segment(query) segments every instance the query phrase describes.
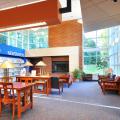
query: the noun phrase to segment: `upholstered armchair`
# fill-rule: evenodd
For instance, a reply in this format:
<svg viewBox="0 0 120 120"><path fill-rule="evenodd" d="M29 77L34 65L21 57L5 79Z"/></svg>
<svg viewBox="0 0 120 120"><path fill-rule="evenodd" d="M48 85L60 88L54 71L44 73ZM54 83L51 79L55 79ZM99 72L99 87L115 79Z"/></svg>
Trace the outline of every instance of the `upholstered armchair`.
<svg viewBox="0 0 120 120"><path fill-rule="evenodd" d="M105 94L105 92L109 90L113 91L117 91L120 95L120 76L117 76L114 80L110 80L109 77L104 77L100 78L102 77L99 78L99 82L98 82L101 88L103 93Z"/></svg>

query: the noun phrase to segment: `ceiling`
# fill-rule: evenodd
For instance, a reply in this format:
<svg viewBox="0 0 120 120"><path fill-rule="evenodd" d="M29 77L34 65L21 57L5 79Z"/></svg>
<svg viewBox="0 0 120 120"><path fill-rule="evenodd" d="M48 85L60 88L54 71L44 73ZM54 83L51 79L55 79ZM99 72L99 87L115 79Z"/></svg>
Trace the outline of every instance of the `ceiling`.
<svg viewBox="0 0 120 120"><path fill-rule="evenodd" d="M72 2L72 11L68 13L66 13L62 15L62 19L63 21L77 19L81 19L82 17L81 13L80 0L71 0ZM66 6L66 0L59 0L62 6L62 7Z"/></svg>
<svg viewBox="0 0 120 120"><path fill-rule="evenodd" d="M114 26L119 25L120 25L120 0L117 1L119 2L113 2L113 0L80 0L81 4L81 8L83 21L84 31L87 32L91 31L105 28Z"/></svg>
<svg viewBox="0 0 120 120"><path fill-rule="evenodd" d="M4 0L4 2L2 1L0 1L0 20L0 32L2 32L6 31L22 29L29 28L37 27L46 26L58 24L60 24L62 19L60 18L62 18L61 14L60 14L58 9L59 5L59 1L57 0L40 0L36 2L34 0L34 4L32 4L33 2L33 0L30 0L27 2L28 0ZM30 1L32 2L31 4Z"/></svg>
<svg viewBox="0 0 120 120"><path fill-rule="evenodd" d="M120 25L120 0L117 1L119 2L114 3L113 0L71 0L72 2L72 10L71 12L62 14L62 21L64 21L76 19L83 19L83 23L84 31L87 32L92 31L109 27L117 25ZM30 3L32 2L43 1L48 1L46 0L0 0L0 9L4 9L5 8L17 6ZM59 0L61 4L62 7L66 7L66 1L68 0ZM81 16L81 12L82 10L82 14ZM80 6L81 3L81 8Z"/></svg>
<svg viewBox="0 0 120 120"><path fill-rule="evenodd" d="M80 19L81 17L81 11L80 4L80 0L72 0L72 12L67 13L63 14L62 15L62 21L70 20L75 19ZM0 9L8 8L11 7L20 5L27 4L32 2L41 1L46 1L44 0L0 0ZM59 0L62 6L62 7L66 7L66 0Z"/></svg>

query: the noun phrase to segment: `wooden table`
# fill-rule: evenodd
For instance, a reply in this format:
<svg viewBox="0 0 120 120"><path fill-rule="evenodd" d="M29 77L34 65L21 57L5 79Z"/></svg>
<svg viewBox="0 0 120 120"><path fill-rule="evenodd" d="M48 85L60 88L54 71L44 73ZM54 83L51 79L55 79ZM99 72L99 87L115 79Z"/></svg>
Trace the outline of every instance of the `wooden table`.
<svg viewBox="0 0 120 120"><path fill-rule="evenodd" d="M16 76L16 81L18 82L20 78L25 78L23 77L28 78L26 77L32 78L32 83L34 83L34 81L41 80L46 80L47 84L47 89L46 87L47 91L46 89L46 94L49 95L51 91L51 76L47 75L42 75L40 76Z"/></svg>
<svg viewBox="0 0 120 120"><path fill-rule="evenodd" d="M31 83L27 84L19 82L14 82L13 85L13 89L16 90L17 96L17 103L18 107L18 111L17 115L18 113L18 118L21 118L21 113L25 111L29 108L30 108L32 109L33 105L33 95L32 86L35 84ZM21 93L25 93L23 94L24 96L24 105L21 105ZM30 98L29 101L30 102L27 102L28 96ZM0 89L2 89L2 86L0 86ZM29 92L29 96L28 94Z"/></svg>

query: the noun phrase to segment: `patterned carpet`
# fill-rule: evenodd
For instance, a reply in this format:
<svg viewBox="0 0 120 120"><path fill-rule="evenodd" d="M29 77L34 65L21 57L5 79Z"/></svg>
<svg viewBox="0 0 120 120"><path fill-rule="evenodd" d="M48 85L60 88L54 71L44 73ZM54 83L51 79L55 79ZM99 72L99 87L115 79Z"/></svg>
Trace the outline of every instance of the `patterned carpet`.
<svg viewBox="0 0 120 120"><path fill-rule="evenodd" d="M57 91L53 91L52 94L47 97L46 95L41 95L35 94L34 97L34 106L32 110L28 110L22 114L22 119L20 120L120 120L120 96L115 93L112 93L110 92L105 95L103 95L100 88L97 83L98 82L75 82L70 88L64 87L64 93L60 95L57 94ZM0 120L11 120L10 116L11 116L9 111L5 110L4 110L1 117L0 116ZM15 120L17 120L17 115L16 118Z"/></svg>

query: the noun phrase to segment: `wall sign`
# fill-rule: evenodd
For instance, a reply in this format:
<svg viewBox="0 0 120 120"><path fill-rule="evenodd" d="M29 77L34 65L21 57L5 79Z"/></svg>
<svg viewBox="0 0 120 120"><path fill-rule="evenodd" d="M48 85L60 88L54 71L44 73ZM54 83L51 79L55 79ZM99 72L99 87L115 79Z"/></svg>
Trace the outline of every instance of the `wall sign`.
<svg viewBox="0 0 120 120"><path fill-rule="evenodd" d="M0 44L0 54L5 55L16 56L21 57L25 57L25 50L23 49L18 48L7 45L3 44Z"/></svg>

